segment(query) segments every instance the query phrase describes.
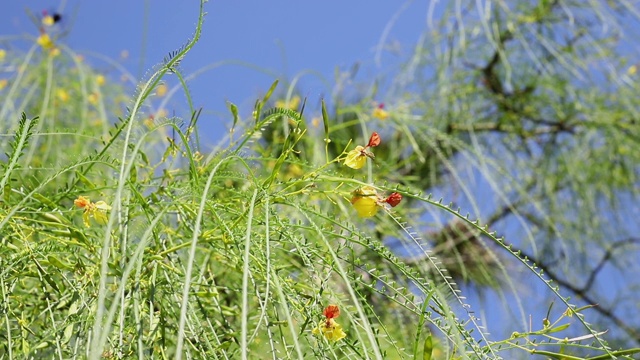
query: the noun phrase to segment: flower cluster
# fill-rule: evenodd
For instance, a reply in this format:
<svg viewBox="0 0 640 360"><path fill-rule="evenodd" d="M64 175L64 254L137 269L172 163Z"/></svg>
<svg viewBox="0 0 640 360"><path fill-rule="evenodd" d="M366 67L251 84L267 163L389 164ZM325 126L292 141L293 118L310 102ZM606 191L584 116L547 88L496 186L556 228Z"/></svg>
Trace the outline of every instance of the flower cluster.
<svg viewBox="0 0 640 360"><path fill-rule="evenodd" d="M353 196L351 200L352 205L356 209L358 216L363 218L372 217L376 214L379 208L384 207L386 203L392 207L398 206L402 199L402 195L396 192L393 193L385 198L379 195L374 187L370 186L364 186L357 189L353 192Z"/></svg>
<svg viewBox="0 0 640 360"><path fill-rule="evenodd" d="M49 55L53 57L60 54L60 50L55 44L49 33L50 33L52 28L62 20L62 16L58 13L49 14L47 11L43 11L41 21L42 25L40 28L40 36L36 39L37 44L41 46L43 50L49 51Z"/></svg>
<svg viewBox="0 0 640 360"><path fill-rule="evenodd" d="M300 96L296 95L294 95L288 102L284 100L277 100L275 103L275 107L288 109L292 110L296 110L300 107L301 100Z"/></svg>
<svg viewBox="0 0 640 360"><path fill-rule="evenodd" d="M324 309L323 314L326 319L319 322L318 326L311 332L315 335L321 334L328 340L336 342L346 337L346 333L343 330L341 326L334 319L340 315L340 311L338 305L329 305Z"/></svg>
<svg viewBox="0 0 640 360"><path fill-rule="evenodd" d="M90 223L89 219L93 217L95 221L99 224L106 224L108 221L107 211L111 210L111 207L107 203L103 201L99 201L95 203L92 202L87 198L80 196L74 201L74 205L80 208L84 209L83 217L83 221L86 227L90 227Z"/></svg>
<svg viewBox="0 0 640 360"><path fill-rule="evenodd" d="M384 207L386 203L392 207L398 206L402 199L402 195L396 192L385 198L379 195L373 186L364 186L355 190L352 195L351 203L356 210L359 216L363 218L372 217L376 214L379 208ZM366 147L358 145L355 149L348 152L343 164L354 169L359 169L363 167L367 158L376 158L366 149L380 145L381 139L377 132L373 132Z"/></svg>
<svg viewBox="0 0 640 360"><path fill-rule="evenodd" d="M344 161L344 164L349 167L354 169L358 169L362 168L365 164L368 157L374 159L375 157L372 153L368 151L369 148L378 146L381 142L380 137L377 132L373 132L369 140L368 144L364 147L360 145L356 146L356 148L348 152L348 153Z"/></svg>

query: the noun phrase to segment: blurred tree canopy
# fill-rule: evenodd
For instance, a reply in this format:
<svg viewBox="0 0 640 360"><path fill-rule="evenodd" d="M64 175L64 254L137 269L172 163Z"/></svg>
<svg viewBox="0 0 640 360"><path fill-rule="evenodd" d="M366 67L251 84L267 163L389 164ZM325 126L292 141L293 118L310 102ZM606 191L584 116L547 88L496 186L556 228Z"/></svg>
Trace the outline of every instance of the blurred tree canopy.
<svg viewBox="0 0 640 360"><path fill-rule="evenodd" d="M630 2L542 1L454 1L432 6L425 31L402 68L368 88L353 92L357 69L339 74L337 92L332 98L335 106L330 133L332 155L338 155L352 138L356 144L365 144L371 131L381 132L383 142L376 150L375 177L444 199L504 236L514 251L531 260L571 298L584 305L593 304L600 327L610 330L620 344L640 346L640 302L637 298L640 249L638 179L640 160L640 115L637 101L640 27L638 8ZM422 240L455 279L482 292L487 285L499 293L532 292L538 301L551 301L507 255L472 228L456 219L439 216L420 204L410 201L412 206L401 210L404 218L421 219L421 223L411 223L421 235ZM416 268L430 268L422 248L410 242L388 238L397 226L391 222L376 222L376 235ZM274 150L280 147L279 137L288 131L276 129L272 135ZM314 144L309 144L300 154L311 161Z"/></svg>

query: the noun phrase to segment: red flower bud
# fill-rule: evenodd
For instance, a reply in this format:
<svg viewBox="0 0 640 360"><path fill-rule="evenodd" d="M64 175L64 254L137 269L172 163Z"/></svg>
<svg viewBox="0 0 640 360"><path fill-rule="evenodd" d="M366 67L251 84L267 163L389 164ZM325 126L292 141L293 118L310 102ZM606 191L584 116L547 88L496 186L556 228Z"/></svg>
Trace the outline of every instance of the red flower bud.
<svg viewBox="0 0 640 360"><path fill-rule="evenodd" d="M377 132L373 132L369 140L367 147L375 147L379 145L381 141L379 134Z"/></svg>
<svg viewBox="0 0 640 360"><path fill-rule="evenodd" d="M402 195L398 193L395 192L390 195L384 201L390 205L391 207L395 207L396 206L400 203L402 199Z"/></svg>
<svg viewBox="0 0 640 360"><path fill-rule="evenodd" d="M324 309L323 313L326 318L329 319L337 318L339 316L340 312L339 307L336 305L329 305Z"/></svg>

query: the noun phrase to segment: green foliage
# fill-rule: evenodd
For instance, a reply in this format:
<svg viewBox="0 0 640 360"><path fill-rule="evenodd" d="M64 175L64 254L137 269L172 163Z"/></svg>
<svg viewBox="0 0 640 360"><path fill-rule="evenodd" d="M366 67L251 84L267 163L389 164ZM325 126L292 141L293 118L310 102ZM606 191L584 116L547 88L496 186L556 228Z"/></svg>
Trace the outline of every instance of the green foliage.
<svg viewBox="0 0 640 360"><path fill-rule="evenodd" d="M587 57L586 47L605 40L578 41L591 24L571 30L568 43L546 35L558 27L559 2L521 3L515 14L498 7L488 25L474 18L452 33L436 33L416 51L414 64L395 76L389 88L387 107L375 109L374 93L348 105L338 93L332 110L322 100L321 114L310 120L293 101L272 106L279 95L276 80L245 120L237 106L229 102L231 130L223 149L205 155L199 145L196 110L179 65L199 39L204 15L202 0L194 39L170 55L138 86L125 114L116 112L125 90L117 84L99 85L97 72L69 51L56 56L50 50L33 48L26 57L9 56L22 65L2 99L3 134L12 138L2 145L0 221L0 358L290 358L465 359L529 357L535 355L559 359L630 358L640 350L628 342L614 348L605 341L607 333L588 323L583 312L600 308L573 302L565 294L592 297L591 287L577 288L553 266L559 249L570 255L574 272L598 273L586 256L594 244L607 249L606 260L615 258L615 246L604 241L602 205L616 210L622 193L636 195L638 130L629 100L636 93L622 86L610 92L596 90L595 82L580 88L586 67L603 52ZM563 307L553 322L551 310L534 324L499 324L511 334L502 338L490 334L462 291L473 291L467 284L507 297L507 289L515 293L544 292ZM154 92L167 76L176 76L189 104L186 127L179 120L153 116ZM346 338L334 341L313 332L330 319L323 311L328 304L337 304ZM368 148L365 168L355 170L344 165L348 153L365 144L374 130L381 135L382 144ZM494 229L512 215L523 227L514 239L498 237ZM474 177L481 177L495 193L494 208L481 205ZM422 52L446 40L454 42L448 54ZM371 218L358 218L356 208L367 204L376 210ZM514 268L525 273L532 285L518 287ZM608 318L633 340L632 325ZM392 208L387 196L400 193L403 202ZM585 233L593 240L569 242L563 239ZM431 192L454 198L451 204L433 198ZM488 60L485 65L467 65L467 58ZM370 186L376 196L362 196L361 189ZM389 237L401 242L398 248L387 247ZM521 303L517 296L505 301L514 308ZM486 35L492 47L478 38ZM111 128L109 117L118 117Z"/></svg>

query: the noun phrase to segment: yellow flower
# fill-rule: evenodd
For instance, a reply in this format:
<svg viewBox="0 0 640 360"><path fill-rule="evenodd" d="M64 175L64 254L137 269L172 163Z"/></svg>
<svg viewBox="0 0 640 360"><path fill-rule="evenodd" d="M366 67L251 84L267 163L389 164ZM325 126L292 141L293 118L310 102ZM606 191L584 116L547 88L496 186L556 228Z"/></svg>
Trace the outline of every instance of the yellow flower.
<svg viewBox="0 0 640 360"><path fill-rule="evenodd" d="M353 196L351 200L352 205L357 210L358 216L363 218L372 217L376 214L380 205L376 189L370 186L364 186L354 191Z"/></svg>
<svg viewBox="0 0 640 360"><path fill-rule="evenodd" d="M61 52L59 48L55 47L53 47L49 52L49 56L54 57L59 56Z"/></svg>
<svg viewBox="0 0 640 360"><path fill-rule="evenodd" d="M360 146L356 146L356 148L348 153L345 159L344 164L354 169L360 169L365 165L367 156L373 159L376 157L370 152L366 150L369 148L374 147L380 145L381 141L379 134L377 132L373 132L366 147Z"/></svg>
<svg viewBox="0 0 640 360"><path fill-rule="evenodd" d="M7 85L8 84L8 80L6 79L0 79L0 90L4 89Z"/></svg>
<svg viewBox="0 0 640 360"><path fill-rule="evenodd" d="M166 95L168 91L168 86L165 84L160 84L156 89L156 94L158 97L162 97Z"/></svg>
<svg viewBox="0 0 640 360"><path fill-rule="evenodd" d="M90 227L90 219L92 216L97 223L102 225L108 223L108 219L107 212L112 208L104 201L99 201L93 204L90 199L80 196L74 201L74 205L80 208L84 209L83 217L83 221L86 227Z"/></svg>
<svg viewBox="0 0 640 360"><path fill-rule="evenodd" d="M63 89L56 89L56 97L62 102L67 102L69 99L69 94Z"/></svg>
<svg viewBox="0 0 640 360"><path fill-rule="evenodd" d="M6 50L2 49L0 49L0 61L3 61L5 59L6 55Z"/></svg>
<svg viewBox="0 0 640 360"><path fill-rule="evenodd" d="M297 110L300 104L301 100L301 99L297 94L290 99L288 103L287 102L286 104L284 100L277 100L274 107L285 108L292 110Z"/></svg>
<svg viewBox="0 0 640 360"><path fill-rule="evenodd" d="M97 85L100 86L104 85L105 81L106 81L104 75L100 74L96 76L95 80Z"/></svg>
<svg viewBox="0 0 640 360"><path fill-rule="evenodd" d="M382 120L386 120L390 115L389 114L382 106L377 106L372 112L372 117L375 118Z"/></svg>
<svg viewBox="0 0 640 360"><path fill-rule="evenodd" d="M315 335L322 334L327 340L336 342L346 337L346 334L343 330L341 326L334 319L328 318L320 322L317 327L312 330L312 333Z"/></svg>
<svg viewBox="0 0 640 360"><path fill-rule="evenodd" d="M54 47L54 43L48 34L44 33L37 38L37 42L43 49L50 50Z"/></svg>
<svg viewBox="0 0 640 360"><path fill-rule="evenodd" d="M95 105L97 104L99 99L99 95L96 93L92 93L88 95L87 99L90 104Z"/></svg>
<svg viewBox="0 0 640 360"><path fill-rule="evenodd" d="M151 129L154 125L155 117L151 114L143 120L143 124L148 128Z"/></svg>
<svg viewBox="0 0 640 360"><path fill-rule="evenodd" d="M168 114L167 110L165 109L159 109L156 113L155 117L156 116L158 118L163 118L167 116Z"/></svg>
<svg viewBox="0 0 640 360"><path fill-rule="evenodd" d="M42 24L46 26L51 26L55 24L55 20L53 16L49 15L42 17Z"/></svg>
<svg viewBox="0 0 640 360"><path fill-rule="evenodd" d="M638 69L638 67L637 65L633 65L628 68L627 73L629 75L635 75Z"/></svg>
<svg viewBox="0 0 640 360"><path fill-rule="evenodd" d="M365 147L359 145L353 150L349 151L345 159L344 164L345 165L354 169L359 169L363 167L366 163L367 153Z"/></svg>

